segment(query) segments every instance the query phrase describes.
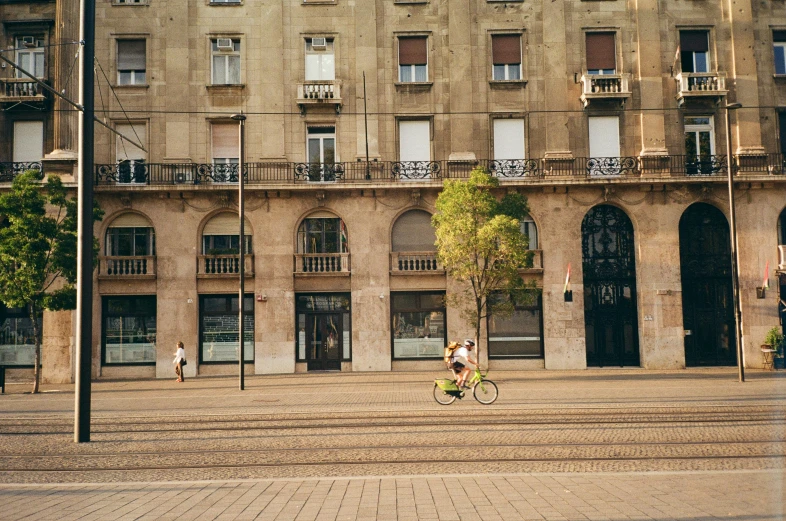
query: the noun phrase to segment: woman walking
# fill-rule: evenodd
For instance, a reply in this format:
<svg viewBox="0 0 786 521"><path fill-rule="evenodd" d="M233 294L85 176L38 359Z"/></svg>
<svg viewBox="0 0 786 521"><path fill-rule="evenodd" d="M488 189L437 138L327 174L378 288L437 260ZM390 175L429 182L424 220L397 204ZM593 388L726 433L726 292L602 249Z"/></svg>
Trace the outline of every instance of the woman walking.
<svg viewBox="0 0 786 521"><path fill-rule="evenodd" d="M175 372L178 377L176 381L179 382L184 382L183 366L187 364L185 356L184 345L182 341L178 341L176 345L177 349L175 354L175 358L173 362L175 366Z"/></svg>

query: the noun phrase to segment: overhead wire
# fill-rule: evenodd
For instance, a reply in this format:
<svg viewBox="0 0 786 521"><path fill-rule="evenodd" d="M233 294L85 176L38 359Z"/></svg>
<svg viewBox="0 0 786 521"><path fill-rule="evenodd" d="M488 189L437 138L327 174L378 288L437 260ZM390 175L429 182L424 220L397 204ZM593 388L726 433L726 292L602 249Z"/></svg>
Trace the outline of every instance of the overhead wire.
<svg viewBox="0 0 786 521"><path fill-rule="evenodd" d="M127 112L117 94L115 89L109 80L105 72L98 59L95 57L95 63L98 67L108 86L119 106L137 141L143 145L137 133L135 128L130 119ZM125 141L129 139L118 133L122 138L121 143L127 158L128 156L125 146ZM101 96L102 106L104 106L103 97L101 93L101 89L99 87L99 95ZM113 112L104 110L102 111L94 111L106 114Z"/></svg>

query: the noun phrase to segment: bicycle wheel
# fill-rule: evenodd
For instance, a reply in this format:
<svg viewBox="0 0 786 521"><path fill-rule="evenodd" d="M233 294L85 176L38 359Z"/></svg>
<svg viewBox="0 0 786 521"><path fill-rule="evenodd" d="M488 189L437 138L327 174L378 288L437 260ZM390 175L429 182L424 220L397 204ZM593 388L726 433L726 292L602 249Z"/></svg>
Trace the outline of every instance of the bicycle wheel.
<svg viewBox="0 0 786 521"><path fill-rule="evenodd" d="M487 405L492 403L498 398L498 389L495 383L489 380L483 380L475 385L473 389L473 394L476 400L482 404Z"/></svg>
<svg viewBox="0 0 786 521"><path fill-rule="evenodd" d="M443 405L450 405L456 400L456 396L454 394L443 391L439 386L435 384L434 387L434 397L437 402Z"/></svg>

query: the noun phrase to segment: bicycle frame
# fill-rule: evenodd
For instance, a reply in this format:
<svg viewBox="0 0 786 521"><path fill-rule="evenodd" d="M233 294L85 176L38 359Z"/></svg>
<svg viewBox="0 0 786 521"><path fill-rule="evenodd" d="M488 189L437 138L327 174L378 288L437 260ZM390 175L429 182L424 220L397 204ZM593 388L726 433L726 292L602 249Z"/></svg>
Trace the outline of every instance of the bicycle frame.
<svg viewBox="0 0 786 521"><path fill-rule="evenodd" d="M454 392L463 394L462 390L458 388L455 379L449 379L445 378L443 379L436 379L435 384L441 389L446 392ZM480 385L485 392L485 387L483 387L482 383L487 374L482 374L479 369L476 367L473 375L467 383L469 387L473 387L475 385Z"/></svg>

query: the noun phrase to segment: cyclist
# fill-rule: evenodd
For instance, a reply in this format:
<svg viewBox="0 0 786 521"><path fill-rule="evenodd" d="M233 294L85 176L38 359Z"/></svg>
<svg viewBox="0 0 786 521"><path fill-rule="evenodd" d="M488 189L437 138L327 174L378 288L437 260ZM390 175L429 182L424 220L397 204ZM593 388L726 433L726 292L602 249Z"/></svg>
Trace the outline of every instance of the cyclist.
<svg viewBox="0 0 786 521"><path fill-rule="evenodd" d="M477 365L477 361L471 357L470 353L474 348L475 344L473 340L469 339L466 339L463 346L456 349L453 353L452 362L453 360L453 369L457 374L457 379L456 383L459 388L466 387L466 382L470 375L471 371L469 367L467 367L468 364Z"/></svg>

